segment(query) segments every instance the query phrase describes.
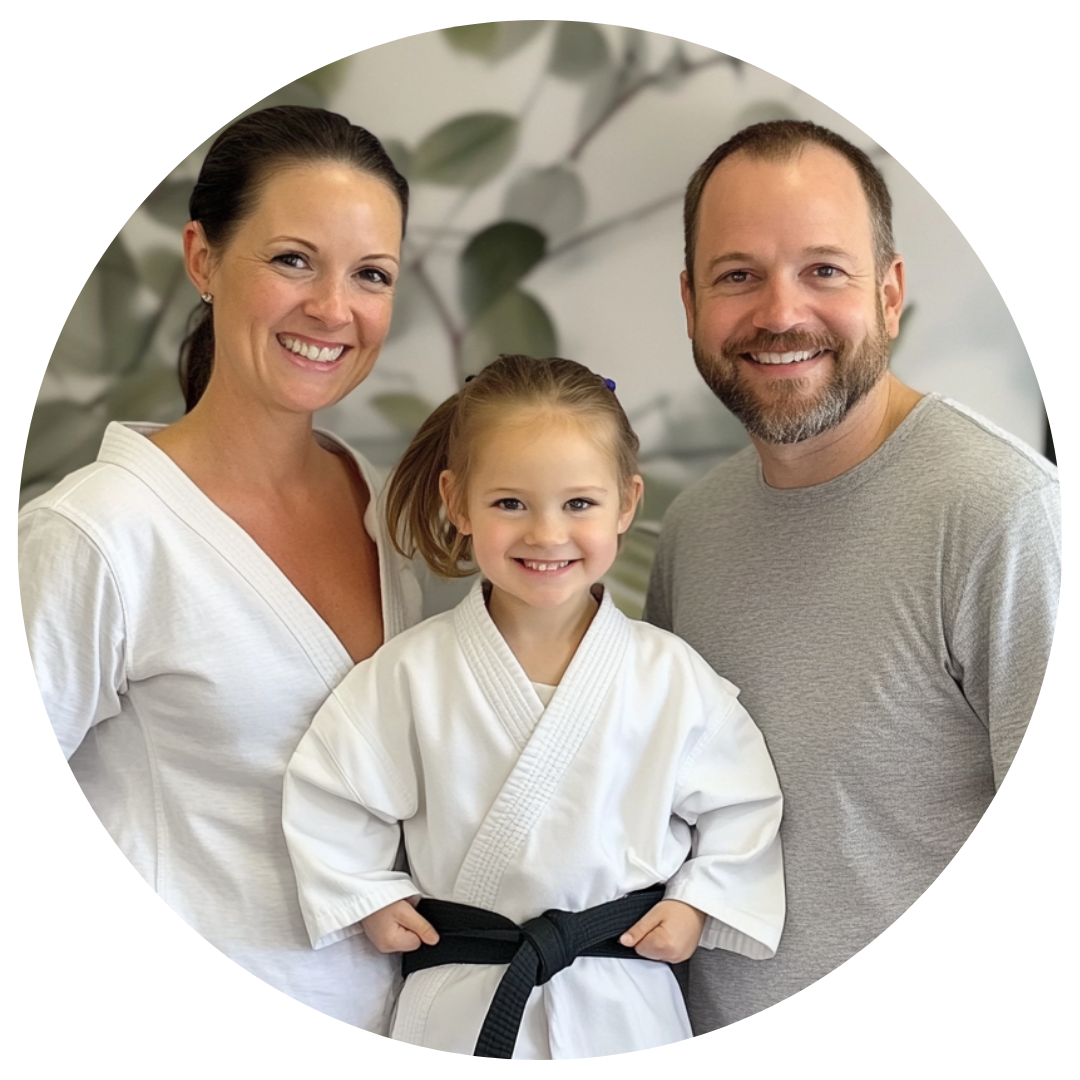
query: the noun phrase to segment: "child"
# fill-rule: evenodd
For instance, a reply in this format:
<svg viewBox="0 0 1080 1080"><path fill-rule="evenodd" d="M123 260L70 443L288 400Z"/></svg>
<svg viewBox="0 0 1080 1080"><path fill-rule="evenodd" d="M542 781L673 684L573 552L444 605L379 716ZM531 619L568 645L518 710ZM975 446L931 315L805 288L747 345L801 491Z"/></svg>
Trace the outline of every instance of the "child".
<svg viewBox="0 0 1080 1080"><path fill-rule="evenodd" d="M698 945L766 959L775 952L784 918L779 786L761 735L737 700L737 690L675 636L621 615L599 581L611 566L642 494L634 435L610 383L570 360L503 356L437 409L421 428L391 481L386 505L391 531L442 577L462 577L476 564L482 575L460 606L399 635L349 674L318 713L286 771L284 823L309 936L317 948L361 930L384 952L404 952L406 977L393 1020L391 1037L424 1046L482 1056L561 1058L618 1053L670 1043L691 1035L679 987L667 963L686 959ZM409 871L396 869L401 821Z"/></svg>

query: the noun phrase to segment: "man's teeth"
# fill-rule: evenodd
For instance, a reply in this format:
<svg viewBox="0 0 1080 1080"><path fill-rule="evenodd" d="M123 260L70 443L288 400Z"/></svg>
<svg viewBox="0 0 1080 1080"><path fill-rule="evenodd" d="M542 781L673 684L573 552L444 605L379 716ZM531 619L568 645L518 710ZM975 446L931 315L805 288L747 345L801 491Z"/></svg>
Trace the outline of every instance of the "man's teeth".
<svg viewBox="0 0 1080 1080"><path fill-rule="evenodd" d="M331 362L339 358L344 349L344 345L331 348L320 348L289 337L282 337L282 344L291 351L308 359L323 362Z"/></svg>
<svg viewBox="0 0 1080 1080"><path fill-rule="evenodd" d="M538 571L552 571L561 569L569 565L569 560L558 562L541 562L526 560L521 560L524 566L530 569Z"/></svg>
<svg viewBox="0 0 1080 1080"><path fill-rule="evenodd" d="M778 353L762 352L749 353L755 362L763 364L787 364L799 362L819 355L823 350L809 350L807 351Z"/></svg>

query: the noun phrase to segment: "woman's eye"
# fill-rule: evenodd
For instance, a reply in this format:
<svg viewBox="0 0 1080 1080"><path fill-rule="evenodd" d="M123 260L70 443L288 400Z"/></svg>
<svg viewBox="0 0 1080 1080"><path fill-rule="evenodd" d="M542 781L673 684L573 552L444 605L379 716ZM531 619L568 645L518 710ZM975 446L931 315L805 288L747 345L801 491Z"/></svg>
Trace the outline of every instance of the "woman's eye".
<svg viewBox="0 0 1080 1080"><path fill-rule="evenodd" d="M361 279L369 283L384 286L389 286L393 284L392 277L385 271L371 266L360 271L358 275Z"/></svg>
<svg viewBox="0 0 1080 1080"><path fill-rule="evenodd" d="M305 258L301 255L297 253L289 252L274 257L273 261L290 267L296 269L303 269L307 268L307 263Z"/></svg>

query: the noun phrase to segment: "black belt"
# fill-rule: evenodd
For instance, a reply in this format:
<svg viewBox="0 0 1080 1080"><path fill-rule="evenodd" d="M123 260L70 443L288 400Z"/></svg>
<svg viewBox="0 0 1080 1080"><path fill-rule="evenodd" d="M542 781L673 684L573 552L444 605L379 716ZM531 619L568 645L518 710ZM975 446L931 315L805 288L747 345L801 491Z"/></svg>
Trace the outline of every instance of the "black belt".
<svg viewBox="0 0 1080 1080"><path fill-rule="evenodd" d="M527 1000L533 988L543 984L581 955L644 960L634 949L620 944L618 938L664 897L664 887L659 885L580 912L550 910L520 926L495 912L458 903L423 898L416 908L435 928L441 937L438 944L402 954L403 975L449 963L509 964L493 998L472 1056L511 1058Z"/></svg>

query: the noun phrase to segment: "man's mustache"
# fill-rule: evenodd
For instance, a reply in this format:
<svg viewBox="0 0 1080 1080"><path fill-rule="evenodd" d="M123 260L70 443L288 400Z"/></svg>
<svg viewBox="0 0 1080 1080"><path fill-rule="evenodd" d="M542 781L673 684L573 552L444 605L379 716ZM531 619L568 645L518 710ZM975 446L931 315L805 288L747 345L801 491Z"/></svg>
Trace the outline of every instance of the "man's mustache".
<svg viewBox="0 0 1080 1080"><path fill-rule="evenodd" d="M799 331L793 331L779 334L763 331L753 337L724 343L723 354L730 356L747 353L762 352L776 353L829 350L838 353L844 349L846 341L837 335Z"/></svg>

